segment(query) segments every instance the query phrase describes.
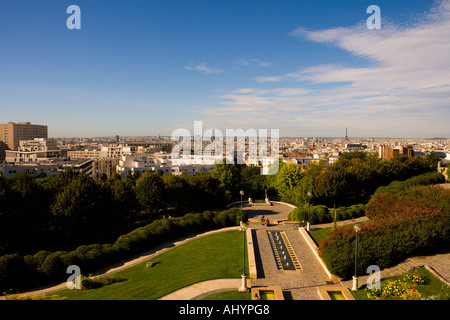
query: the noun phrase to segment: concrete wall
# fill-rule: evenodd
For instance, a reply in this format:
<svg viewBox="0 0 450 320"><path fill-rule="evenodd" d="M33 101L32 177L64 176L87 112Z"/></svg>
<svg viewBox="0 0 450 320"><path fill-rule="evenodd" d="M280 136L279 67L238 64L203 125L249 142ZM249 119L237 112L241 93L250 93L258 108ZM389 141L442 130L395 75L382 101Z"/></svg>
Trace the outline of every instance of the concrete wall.
<svg viewBox="0 0 450 320"><path fill-rule="evenodd" d="M248 228L246 232L247 232L247 244L248 254L249 270L249 274L248 274L250 279L257 279L257 272L255 255L252 232L251 228Z"/></svg>
<svg viewBox="0 0 450 320"><path fill-rule="evenodd" d="M338 279L338 277L330 273L325 263L320 256L318 252L318 247L305 229L306 228L300 227L299 230L300 234L301 234L316 257L319 263L322 267L329 278L332 280Z"/></svg>

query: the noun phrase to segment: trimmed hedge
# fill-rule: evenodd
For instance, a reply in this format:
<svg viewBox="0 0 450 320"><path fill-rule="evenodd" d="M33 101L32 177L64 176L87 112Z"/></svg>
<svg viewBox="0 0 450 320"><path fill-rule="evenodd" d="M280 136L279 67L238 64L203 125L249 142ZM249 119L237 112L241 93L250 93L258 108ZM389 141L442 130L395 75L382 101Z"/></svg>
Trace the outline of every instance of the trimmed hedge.
<svg viewBox="0 0 450 320"><path fill-rule="evenodd" d="M329 223L334 221L334 209L330 209L324 205L318 205L316 206L310 206L310 224L314 224ZM359 204L346 207L340 207L336 209L336 217L337 221L352 219L365 215L365 204ZM308 217L308 205L302 207L298 207L291 212L288 216L288 220L295 221L306 221Z"/></svg>
<svg viewBox="0 0 450 320"><path fill-rule="evenodd" d="M413 189L418 186L422 186L443 183L445 183L445 176L438 172L427 172L429 173L422 174L403 181L394 181L389 184L390 185L378 187L374 194L375 195L382 193L399 194L411 191Z"/></svg>
<svg viewBox="0 0 450 320"><path fill-rule="evenodd" d="M191 234L224 227L239 225L240 217L240 209L232 208L227 210L218 212L189 213L182 217L156 220L144 227L138 228L127 234L121 236L112 244L99 244L83 245L71 252L59 251L55 252L41 251L33 255L22 256L18 254L8 254L0 257L0 293L11 291L21 291L49 283L66 280L69 276L66 272L68 266L73 264L79 266L83 274L87 274L104 267L119 260L128 258L166 241ZM243 220L247 221L247 216L244 211Z"/></svg>

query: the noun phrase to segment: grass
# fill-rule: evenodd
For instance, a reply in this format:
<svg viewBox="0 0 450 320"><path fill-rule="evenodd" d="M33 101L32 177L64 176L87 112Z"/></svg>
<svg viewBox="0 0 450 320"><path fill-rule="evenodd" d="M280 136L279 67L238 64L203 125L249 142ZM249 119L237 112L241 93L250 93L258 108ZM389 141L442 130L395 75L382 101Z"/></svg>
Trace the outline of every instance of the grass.
<svg viewBox="0 0 450 320"><path fill-rule="evenodd" d="M381 281L381 289L383 290L384 286L390 281L398 280L402 281L403 278L407 275L419 274L423 275L425 279L425 283L420 285L413 286L422 294L421 299L424 300L450 300L450 287L445 284L436 277L430 272L426 268L422 267L423 268L418 268L404 274L389 278ZM357 291L350 291L356 300L369 300L367 296L366 287L365 285ZM394 299L399 299L397 298L391 298Z"/></svg>
<svg viewBox="0 0 450 320"><path fill-rule="evenodd" d="M158 255L153 258L114 274L119 277L127 279L126 281L115 283L96 289L77 291L67 289L55 293L60 296L67 297L71 300L152 300L157 299L167 294L197 282L220 278L241 278L242 259L243 233L239 231L227 231L213 234L187 242ZM156 263L153 267L145 267L150 260ZM246 268L248 271L248 260Z"/></svg>
<svg viewBox="0 0 450 320"><path fill-rule="evenodd" d="M332 226L328 228L324 228L312 229L308 232L317 245L319 245L319 242L323 239L327 239L330 235L333 230Z"/></svg>

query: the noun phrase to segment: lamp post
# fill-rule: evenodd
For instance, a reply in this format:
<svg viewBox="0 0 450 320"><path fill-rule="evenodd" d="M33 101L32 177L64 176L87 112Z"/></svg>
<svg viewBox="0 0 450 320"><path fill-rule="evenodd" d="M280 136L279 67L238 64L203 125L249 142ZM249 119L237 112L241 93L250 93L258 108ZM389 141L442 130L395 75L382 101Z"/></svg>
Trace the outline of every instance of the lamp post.
<svg viewBox="0 0 450 320"><path fill-rule="evenodd" d="M360 227L356 225L354 225L355 233L356 233L355 246L355 274L353 277L353 284L352 289L353 291L357 291L358 290L358 286L357 267L357 254L358 236L358 231L360 231Z"/></svg>
<svg viewBox="0 0 450 320"><path fill-rule="evenodd" d="M244 194L244 191L242 190L240 191L241 199L241 218L240 223L241 229L243 232L243 274L241 275L242 279L242 285L239 289L240 292L246 292L248 291L245 270L245 230L243 224L243 202L242 198Z"/></svg>
<svg viewBox="0 0 450 320"><path fill-rule="evenodd" d="M310 229L310 199L312 195L312 193L310 192L307 193L308 199L308 209L307 226L307 230L309 233Z"/></svg>

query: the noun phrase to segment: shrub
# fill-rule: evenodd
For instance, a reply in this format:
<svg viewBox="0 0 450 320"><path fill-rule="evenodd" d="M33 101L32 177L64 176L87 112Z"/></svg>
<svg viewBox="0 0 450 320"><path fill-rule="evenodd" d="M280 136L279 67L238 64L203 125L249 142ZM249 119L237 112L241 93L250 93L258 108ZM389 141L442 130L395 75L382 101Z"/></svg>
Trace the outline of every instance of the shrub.
<svg viewBox="0 0 450 320"><path fill-rule="evenodd" d="M3 292L9 289L14 288L20 288L24 287L27 283L29 269L22 256L18 254L11 254L0 257L0 292Z"/></svg>
<svg viewBox="0 0 450 320"><path fill-rule="evenodd" d="M433 248L445 246L450 243L450 217L443 214L445 208L433 206L427 198L414 198L410 196L402 198L396 194L379 193L367 205L366 214L372 220L361 225L361 230L358 234L358 249L357 272L363 275L369 265L378 265L381 269L389 267L403 259L414 254L423 254ZM319 252L331 272L343 278L348 278L354 274L354 262L355 232L352 226L336 228L328 239L321 242L319 246ZM434 203L442 203L433 199Z"/></svg>
<svg viewBox="0 0 450 320"><path fill-rule="evenodd" d="M89 275L90 276L81 275L81 279L80 283L81 287L81 290L88 290L102 287L111 284L118 282L126 281L127 279L117 276L105 276L94 278L93 278Z"/></svg>
<svg viewBox="0 0 450 320"><path fill-rule="evenodd" d="M323 205L316 205L318 206L314 206L313 209L319 223L323 223L328 221L328 219L326 215L328 211L328 207Z"/></svg>
<svg viewBox="0 0 450 320"><path fill-rule="evenodd" d="M347 211L346 207L342 207L338 208L338 221L345 220L349 219L350 218L348 214L347 215Z"/></svg>
<svg viewBox="0 0 450 320"><path fill-rule="evenodd" d="M227 226L231 224L231 220L226 211L222 211L214 217L214 221L218 226L223 227Z"/></svg>
<svg viewBox="0 0 450 320"><path fill-rule="evenodd" d="M47 256L44 262L41 266L40 271L46 276L50 279L55 280L57 279L58 275L65 275L66 273L66 269L63 264L63 263L60 256L64 254L64 252L58 251Z"/></svg>
<svg viewBox="0 0 450 320"><path fill-rule="evenodd" d="M298 222L306 221L307 219L307 207L296 207L288 216L288 220L295 221L300 221Z"/></svg>
<svg viewBox="0 0 450 320"><path fill-rule="evenodd" d="M389 185L380 187L375 191L374 196L380 193L397 194L401 194L409 191L413 189L418 186L423 186L432 184L445 183L445 177L441 173L437 172L428 172L408 179L404 181L392 181Z"/></svg>

